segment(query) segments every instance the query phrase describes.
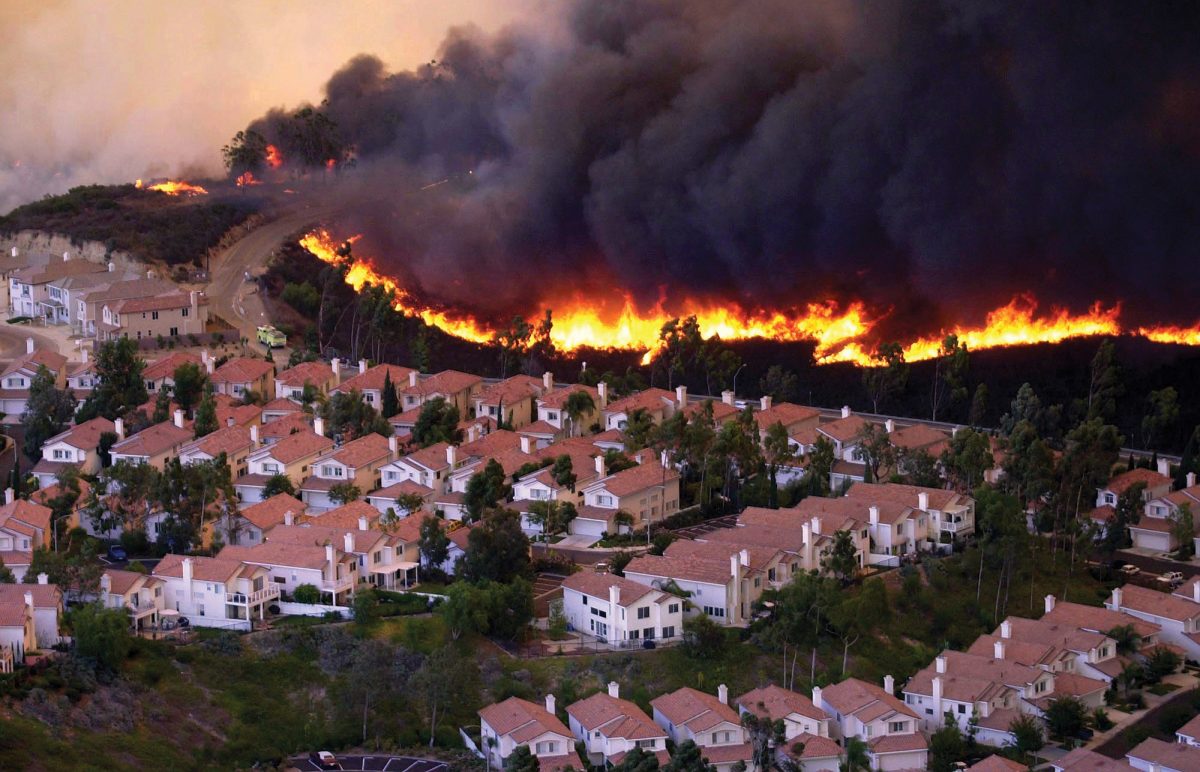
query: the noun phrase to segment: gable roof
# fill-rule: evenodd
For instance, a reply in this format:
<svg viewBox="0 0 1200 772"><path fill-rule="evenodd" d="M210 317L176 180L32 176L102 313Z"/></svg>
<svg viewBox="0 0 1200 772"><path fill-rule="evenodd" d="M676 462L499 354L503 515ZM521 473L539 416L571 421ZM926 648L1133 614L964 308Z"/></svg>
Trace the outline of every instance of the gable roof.
<svg viewBox="0 0 1200 772"><path fill-rule="evenodd" d="M452 395L471 388L482 382L482 378L476 375L455 370L445 370L425 378L418 378L416 385L409 385L408 381L396 385L399 393L409 395L432 395L441 394Z"/></svg>
<svg viewBox="0 0 1200 772"><path fill-rule="evenodd" d="M287 493L279 493L267 499L241 509L238 514L260 529L264 530L285 522L285 515L289 510L297 518L305 512L307 505Z"/></svg>
<svg viewBox="0 0 1200 772"><path fill-rule="evenodd" d="M840 418L816 427L817 431L843 444L854 441L861 429L870 422L858 415L853 414L845 418Z"/></svg>
<svg viewBox="0 0 1200 772"><path fill-rule="evenodd" d="M616 496L624 496L644 490L649 487L677 479L680 474L673 468L662 466L657 459L649 460L596 481L587 487L601 487Z"/></svg>
<svg viewBox="0 0 1200 772"><path fill-rule="evenodd" d="M284 385L301 387L306 384L319 385L336 378L331 366L323 362L315 361L310 361L298 364L276 375L276 382Z"/></svg>
<svg viewBox="0 0 1200 772"><path fill-rule="evenodd" d="M789 715L796 714L819 721L829 719L828 715L812 703L811 699L803 695L773 684L765 687L758 688L744 694L735 700L735 704L761 718L765 717L773 721L787 718Z"/></svg>
<svg viewBox="0 0 1200 772"><path fill-rule="evenodd" d="M115 423L101 416L74 426L57 435L46 440L42 445L48 445L58 442L63 442L78 449L90 451L98 448L100 435L106 432L115 432Z"/></svg>
<svg viewBox="0 0 1200 772"><path fill-rule="evenodd" d="M250 429L244 426L235 425L221 428L187 444L181 449L181 453L193 451L199 451L215 459L220 453L233 454L253 446Z"/></svg>
<svg viewBox="0 0 1200 772"><path fill-rule="evenodd" d="M882 687L854 678L848 678L841 682L824 688L821 693L822 699L843 715L854 714L873 715L868 721L890 712L896 712L912 718L917 718L916 714L901 701L885 691Z"/></svg>
<svg viewBox="0 0 1200 772"><path fill-rule="evenodd" d="M1129 488L1138 483L1144 483L1148 489L1171 484L1171 479L1151 469L1138 468L1113 476L1101 490L1107 490L1119 495Z"/></svg>
<svg viewBox="0 0 1200 772"><path fill-rule="evenodd" d="M354 389L360 392L368 390L377 391L382 390L385 380L388 375L394 388L398 390L408 385L410 373L417 372L412 369L392 364L380 364L369 368L363 373L358 374L341 382L335 390L342 393L348 393Z"/></svg>
<svg viewBox="0 0 1200 772"><path fill-rule="evenodd" d="M1121 588L1121 609L1130 609L1162 618L1181 621L1200 616L1200 605L1191 600L1132 584L1127 584Z"/></svg>
<svg viewBox="0 0 1200 772"><path fill-rule="evenodd" d="M728 562L721 562L692 557L673 557L649 555L643 555L632 560L624 570L627 575L631 573L674 579L693 581L724 586L728 584L732 578Z"/></svg>
<svg viewBox="0 0 1200 772"><path fill-rule="evenodd" d="M286 465L311 455L318 455L334 445L332 440L327 437L317 434L310 429L306 428L297 432L290 434L255 453L256 457L261 458L268 456Z"/></svg>
<svg viewBox="0 0 1200 772"><path fill-rule="evenodd" d="M659 696L651 701L651 705L674 725L686 726L693 732L701 732L716 726L723 722L728 722L740 726L740 721L736 711L726 704L720 702L716 696L688 687L683 687L673 692Z"/></svg>
<svg viewBox="0 0 1200 772"><path fill-rule="evenodd" d="M67 362L67 358L59 353L43 349L36 349L31 353L26 354L14 361L1 373L0 377L17 372L26 372L32 375L36 374L40 366L44 366L53 374L61 370Z"/></svg>
<svg viewBox="0 0 1200 772"><path fill-rule="evenodd" d="M564 588L574 590L590 596L604 599L607 603L611 586L619 590L618 606L628 607L651 594L660 595L664 594L653 588L613 574L599 574L588 571L579 571L567 577L562 584Z"/></svg>
<svg viewBox="0 0 1200 772"><path fill-rule="evenodd" d="M557 717L547 711L544 706L516 697L511 697L503 701L487 706L478 711L478 715L499 735L511 734L517 743L522 743L546 733L553 733L572 739L572 734Z"/></svg>
<svg viewBox="0 0 1200 772"><path fill-rule="evenodd" d="M351 468L357 468L390 455L390 445L388 439L377 433L370 433L352 440L322 457L322 461L330 459Z"/></svg>
<svg viewBox="0 0 1200 772"><path fill-rule="evenodd" d="M473 397L473 401L483 405L511 405L519 402L527 398L535 397L541 394L543 390L542 379L522 374L518 374L496 383L488 385Z"/></svg>
<svg viewBox="0 0 1200 772"><path fill-rule="evenodd" d="M573 384L554 389L540 396L537 401L540 406L549 409L564 409L568 398L574 392L581 391L591 396L594 404L599 406L599 396L596 388L582 384Z"/></svg>
<svg viewBox="0 0 1200 772"><path fill-rule="evenodd" d="M161 577L183 578L183 561L188 558L192 561L193 581L226 582L244 569L241 561L224 557L187 556L178 554L167 554L161 559L152 572L152 576Z"/></svg>
<svg viewBox="0 0 1200 772"><path fill-rule="evenodd" d="M603 414L631 413L640 408L652 413L656 411L664 409L666 404L675 402L675 393L657 388L651 388L640 392L636 393L610 403L603 410Z"/></svg>
<svg viewBox="0 0 1200 772"><path fill-rule="evenodd" d="M605 737L637 740L666 737L666 732L660 727L635 704L630 701L611 696L608 692L599 692L566 707L567 713L578 721L587 732L600 731Z"/></svg>
<svg viewBox="0 0 1200 772"><path fill-rule="evenodd" d="M184 364L193 364L199 367L203 364L200 357L189 352L174 352L164 357L147 363L143 371L143 379L155 381L174 376L175 369Z"/></svg>
<svg viewBox="0 0 1200 772"><path fill-rule="evenodd" d="M322 570L328 563L326 551L323 545L297 544L273 541L266 541L252 546L229 545L222 549L217 558L232 562ZM340 545L334 544L335 558L339 563L345 557L340 551Z"/></svg>
<svg viewBox="0 0 1200 772"><path fill-rule="evenodd" d="M130 298L117 303L114 312L119 313L133 313L189 307L191 306L191 293L184 291L176 291L155 295ZM200 293L197 298L197 304L207 304L207 297Z"/></svg>
<svg viewBox="0 0 1200 772"><path fill-rule="evenodd" d="M182 445L195 437L192 429L177 427L172 421L168 420L148 427L126 439L113 445L110 452L120 455L152 457Z"/></svg>
<svg viewBox="0 0 1200 772"><path fill-rule="evenodd" d="M249 383L273 372L274 364L261 359L254 359L242 357L236 357L230 359L214 371L210 378L215 383Z"/></svg>

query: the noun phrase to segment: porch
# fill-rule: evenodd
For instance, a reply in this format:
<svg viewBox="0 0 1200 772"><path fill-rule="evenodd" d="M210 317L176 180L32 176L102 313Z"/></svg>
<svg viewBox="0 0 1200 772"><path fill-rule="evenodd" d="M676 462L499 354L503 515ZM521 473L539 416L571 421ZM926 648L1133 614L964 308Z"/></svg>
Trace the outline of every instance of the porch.
<svg viewBox="0 0 1200 772"><path fill-rule="evenodd" d="M372 585L386 589L402 588L407 590L419 582L419 563L410 561L404 561L392 564L376 565L369 570L368 581Z"/></svg>

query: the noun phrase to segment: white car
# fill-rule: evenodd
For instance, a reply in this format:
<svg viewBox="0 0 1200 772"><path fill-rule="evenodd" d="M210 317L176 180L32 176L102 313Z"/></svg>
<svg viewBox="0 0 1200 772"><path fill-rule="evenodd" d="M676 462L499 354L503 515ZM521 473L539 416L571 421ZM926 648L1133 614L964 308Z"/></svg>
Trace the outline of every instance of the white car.
<svg viewBox="0 0 1200 772"><path fill-rule="evenodd" d="M1140 573L1140 568L1134 565L1130 564L1126 564L1120 568L1120 572L1128 576L1132 576Z"/></svg>
<svg viewBox="0 0 1200 772"><path fill-rule="evenodd" d="M1177 571L1168 571L1156 577L1156 581L1161 583L1168 584L1172 586L1176 586L1183 583L1184 577L1182 573Z"/></svg>

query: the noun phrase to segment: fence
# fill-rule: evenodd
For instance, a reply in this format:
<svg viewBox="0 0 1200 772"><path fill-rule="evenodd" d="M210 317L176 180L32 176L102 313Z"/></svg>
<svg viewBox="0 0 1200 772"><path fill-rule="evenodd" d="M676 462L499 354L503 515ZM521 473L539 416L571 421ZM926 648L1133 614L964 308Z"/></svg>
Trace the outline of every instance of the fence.
<svg viewBox="0 0 1200 772"><path fill-rule="evenodd" d="M293 602L278 602L280 614L313 617L322 617L328 613L333 612L337 613L343 618L350 618L351 611L350 607L321 604L309 604Z"/></svg>

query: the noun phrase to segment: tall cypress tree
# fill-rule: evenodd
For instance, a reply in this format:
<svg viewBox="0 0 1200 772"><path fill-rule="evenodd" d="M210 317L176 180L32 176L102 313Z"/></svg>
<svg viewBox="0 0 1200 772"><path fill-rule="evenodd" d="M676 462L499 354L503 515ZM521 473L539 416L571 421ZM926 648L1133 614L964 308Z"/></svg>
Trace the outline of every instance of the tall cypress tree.
<svg viewBox="0 0 1200 772"><path fill-rule="evenodd" d="M400 405L398 396L395 387L390 378L390 371L385 372L385 379L383 384L381 400L381 414L384 419L390 418L400 412Z"/></svg>

